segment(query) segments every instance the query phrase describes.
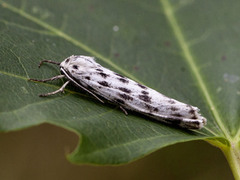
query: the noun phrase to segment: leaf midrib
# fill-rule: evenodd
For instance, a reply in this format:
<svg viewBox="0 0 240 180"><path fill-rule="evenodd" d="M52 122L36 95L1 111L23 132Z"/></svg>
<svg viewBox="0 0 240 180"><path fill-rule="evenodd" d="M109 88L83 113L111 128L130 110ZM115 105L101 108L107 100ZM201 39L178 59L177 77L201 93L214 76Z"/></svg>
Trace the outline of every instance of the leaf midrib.
<svg viewBox="0 0 240 180"><path fill-rule="evenodd" d="M181 30L174 13L174 10L168 0L159 0L159 2L162 6L166 17L172 29L178 43L182 51L186 61L190 68L198 84L200 89L202 92L204 97L212 112L219 127L222 131L224 135L227 139L232 139L229 132L225 127L218 111L214 103L206 86L206 82L205 84L200 72L199 71L195 61L183 34L182 30Z"/></svg>

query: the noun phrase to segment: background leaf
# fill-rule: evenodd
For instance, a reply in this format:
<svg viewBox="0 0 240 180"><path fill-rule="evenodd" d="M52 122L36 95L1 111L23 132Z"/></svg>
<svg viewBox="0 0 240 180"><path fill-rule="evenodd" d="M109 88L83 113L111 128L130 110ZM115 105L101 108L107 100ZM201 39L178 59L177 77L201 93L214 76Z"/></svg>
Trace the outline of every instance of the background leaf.
<svg viewBox="0 0 240 180"><path fill-rule="evenodd" d="M239 2L234 0L228 1L170 1L164 0L160 1L98 1L94 0L70 1L25 1L7 0L1 1L0 16L0 76L1 82L0 93L0 125L1 131L11 131L26 128L46 122L68 129L80 135L80 142L78 147L68 158L74 163L118 164L131 161L155 150L174 143L200 139L212 138L210 142L220 147L229 147L228 140L237 144L239 135L239 62L238 58L239 34ZM208 120L207 127L199 131L191 132L167 126L131 112L129 116L125 116L119 109L111 105L101 104L93 98L73 87L69 86L66 94L45 98L38 98L38 94L55 90L64 82L62 81L50 83L35 83L26 81L29 77L41 79L58 75L59 71L55 66L45 65L39 70L37 66L41 59L50 59L61 62L65 58L73 54L83 54L97 57L99 63L107 67L155 89L168 96L199 107L202 113Z"/></svg>

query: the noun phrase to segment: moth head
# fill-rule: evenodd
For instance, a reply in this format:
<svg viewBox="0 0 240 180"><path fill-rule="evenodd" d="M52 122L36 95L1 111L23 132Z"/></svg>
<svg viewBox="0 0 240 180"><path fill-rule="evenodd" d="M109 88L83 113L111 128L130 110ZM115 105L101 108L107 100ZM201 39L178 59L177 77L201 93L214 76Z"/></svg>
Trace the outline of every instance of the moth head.
<svg viewBox="0 0 240 180"><path fill-rule="evenodd" d="M95 58L94 57L78 55L73 55L67 58L62 62L61 61L60 68L66 69L65 70L70 72L73 71L77 70L80 71L85 71L89 69L96 68L101 65L95 62Z"/></svg>

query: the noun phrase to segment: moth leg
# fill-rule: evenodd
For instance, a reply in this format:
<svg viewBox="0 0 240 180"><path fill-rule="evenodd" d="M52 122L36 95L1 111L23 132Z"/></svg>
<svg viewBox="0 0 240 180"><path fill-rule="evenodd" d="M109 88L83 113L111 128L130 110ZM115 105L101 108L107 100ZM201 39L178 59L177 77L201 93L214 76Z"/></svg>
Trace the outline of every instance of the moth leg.
<svg viewBox="0 0 240 180"><path fill-rule="evenodd" d="M128 115L128 112L121 106L119 106L121 110L126 114L124 115Z"/></svg>
<svg viewBox="0 0 240 180"><path fill-rule="evenodd" d="M38 66L40 68L44 61L45 62L53 64L60 65L60 62L56 62L51 60L44 60L40 61L40 62Z"/></svg>
<svg viewBox="0 0 240 180"><path fill-rule="evenodd" d="M45 97L56 94L62 92L64 92L64 89L70 81L66 81L68 82L65 82L61 88L53 92L48 93L44 94L40 94L39 97Z"/></svg>
<svg viewBox="0 0 240 180"><path fill-rule="evenodd" d="M43 82L52 81L58 79L60 79L66 76L64 75L60 75L50 78L41 80L35 79L30 78L32 79L27 79L31 81Z"/></svg>

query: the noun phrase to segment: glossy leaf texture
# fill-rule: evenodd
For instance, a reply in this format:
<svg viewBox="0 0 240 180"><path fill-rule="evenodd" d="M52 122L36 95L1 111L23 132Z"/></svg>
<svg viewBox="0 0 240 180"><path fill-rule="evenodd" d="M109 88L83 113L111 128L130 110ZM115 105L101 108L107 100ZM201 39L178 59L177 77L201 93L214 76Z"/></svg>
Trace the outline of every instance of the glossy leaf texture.
<svg viewBox="0 0 240 180"><path fill-rule="evenodd" d="M18 130L45 123L53 124L70 130L78 134L80 138L79 146L68 158L75 163L112 164L119 164L129 162L148 154L160 148L176 143L200 139L207 139L213 144L223 148L229 148L231 143L238 143L239 137L240 67L239 55L240 2L235 0L226 1L222 0L203 1L181 0L152 0L148 1L130 0L71 0L67 1L39 0L32 1L22 0L5 0L0 2L0 93L0 128L2 132ZM73 54L95 56L100 64L119 73L144 84L168 96L183 102L199 107L203 116L207 117L208 123L206 127L197 131L189 131L169 126L152 120L137 113L131 112L127 116L117 107L108 103L102 104L86 93L72 86L68 86L65 93L41 99L38 94L54 91L63 84L63 80L47 83L36 83L27 81L28 78L44 79L58 75L60 70L55 65L44 64L39 70L38 66L39 60L48 59L60 62L67 57Z"/></svg>

